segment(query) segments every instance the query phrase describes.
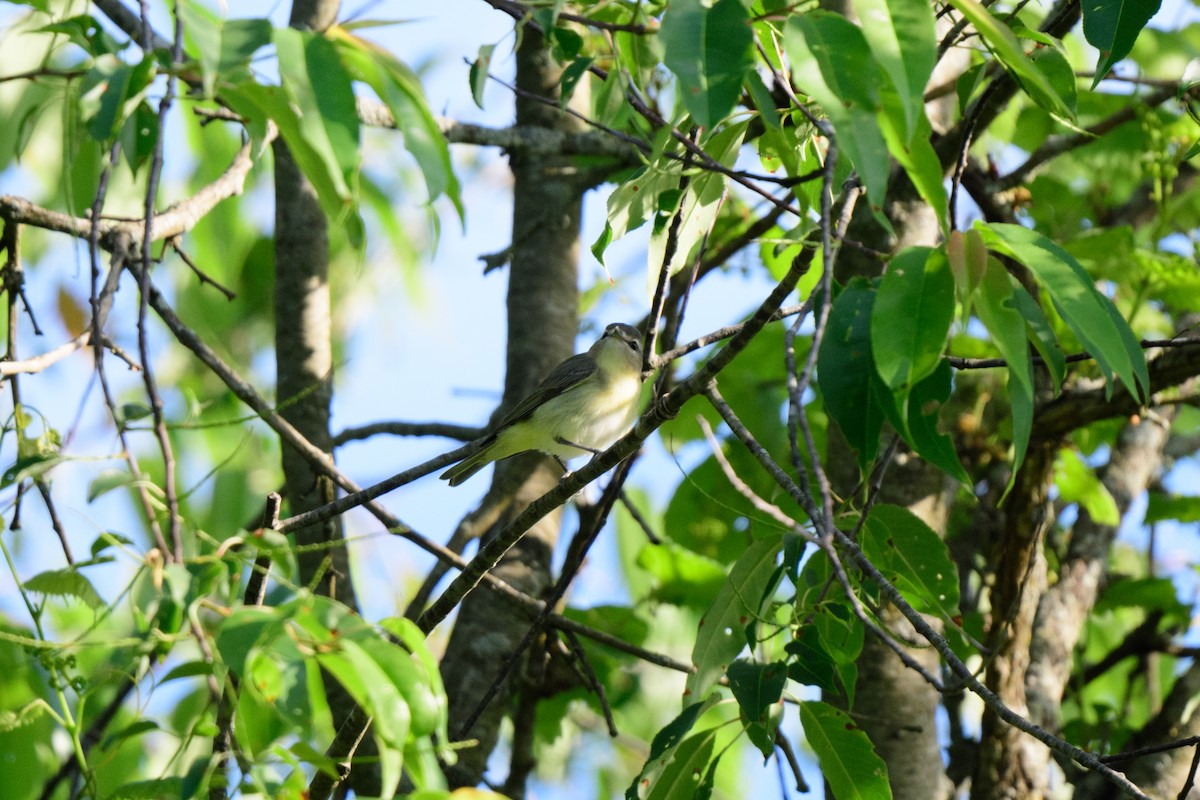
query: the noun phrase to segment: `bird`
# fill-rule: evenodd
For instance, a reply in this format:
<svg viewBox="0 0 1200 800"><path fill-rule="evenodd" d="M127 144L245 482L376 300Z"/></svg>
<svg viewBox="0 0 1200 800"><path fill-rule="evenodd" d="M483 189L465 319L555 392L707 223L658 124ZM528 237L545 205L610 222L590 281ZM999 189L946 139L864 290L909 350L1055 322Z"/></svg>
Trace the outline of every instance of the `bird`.
<svg viewBox="0 0 1200 800"><path fill-rule="evenodd" d="M492 431L477 442L481 448L439 476L451 486L458 486L488 464L526 451L537 450L562 460L604 450L629 430L635 420L642 381L642 334L633 326L622 323L607 324L602 336L585 352L570 357L554 368L532 393L515 406Z"/></svg>

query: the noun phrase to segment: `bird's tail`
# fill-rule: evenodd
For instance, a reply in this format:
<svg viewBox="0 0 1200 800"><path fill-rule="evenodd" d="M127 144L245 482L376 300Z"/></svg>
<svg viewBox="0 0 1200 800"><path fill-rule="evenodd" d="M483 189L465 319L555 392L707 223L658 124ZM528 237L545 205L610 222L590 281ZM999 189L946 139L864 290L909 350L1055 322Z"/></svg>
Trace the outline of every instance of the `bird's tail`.
<svg viewBox="0 0 1200 800"><path fill-rule="evenodd" d="M492 452L494 448L487 446L478 452L464 459L440 475L440 479L448 481L451 487L457 486L464 482L487 465L496 459L496 455Z"/></svg>

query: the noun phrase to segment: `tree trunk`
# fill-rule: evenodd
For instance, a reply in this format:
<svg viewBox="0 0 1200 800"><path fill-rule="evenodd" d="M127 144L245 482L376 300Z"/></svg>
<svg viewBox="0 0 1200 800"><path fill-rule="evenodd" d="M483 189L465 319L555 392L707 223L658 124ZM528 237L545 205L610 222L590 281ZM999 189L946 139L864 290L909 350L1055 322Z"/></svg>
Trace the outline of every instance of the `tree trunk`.
<svg viewBox="0 0 1200 800"><path fill-rule="evenodd" d="M577 270L581 191L569 158L513 153L511 165L515 179L512 254L508 295L508 356L503 410L527 395L554 366L573 352L578 309ZM473 786L481 780L497 740L500 722L509 712L523 672L524 657L469 731L461 730L529 628L528 616L497 600L483 584L464 600L441 667L450 703L451 736L478 739L479 746L460 752L458 764L450 771L451 786ZM561 70L553 61L540 35L525 29L517 55L517 124L564 130L574 129L573 120L553 106L531 100L525 93L557 99ZM550 560L556 542L561 514L556 512L540 520L495 567L494 574L529 595L540 596L550 583ZM527 455L499 463L490 494L503 493L514 498L493 530L500 528L557 482L562 470L549 457ZM528 758L528 753L514 753L514 758Z"/></svg>

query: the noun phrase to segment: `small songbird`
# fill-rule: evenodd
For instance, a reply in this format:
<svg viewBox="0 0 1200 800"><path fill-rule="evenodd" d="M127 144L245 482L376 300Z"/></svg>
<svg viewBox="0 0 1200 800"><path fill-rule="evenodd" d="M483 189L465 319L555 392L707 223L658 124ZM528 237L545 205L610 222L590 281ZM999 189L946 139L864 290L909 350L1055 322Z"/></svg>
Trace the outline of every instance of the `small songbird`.
<svg viewBox="0 0 1200 800"><path fill-rule="evenodd" d="M562 459L598 452L608 447L629 430L636 416L638 399L642 382L642 335L634 326L612 322L605 329L603 336L586 352L572 356L561 363L482 440L483 449L460 462L439 476L453 486L459 485L489 463L531 450L537 450Z"/></svg>

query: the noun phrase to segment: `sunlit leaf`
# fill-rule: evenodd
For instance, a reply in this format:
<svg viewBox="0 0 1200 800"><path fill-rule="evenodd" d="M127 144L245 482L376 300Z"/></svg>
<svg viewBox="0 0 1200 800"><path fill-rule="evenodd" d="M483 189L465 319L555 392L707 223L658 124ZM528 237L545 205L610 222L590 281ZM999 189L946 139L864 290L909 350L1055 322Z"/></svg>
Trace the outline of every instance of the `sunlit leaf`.
<svg viewBox="0 0 1200 800"><path fill-rule="evenodd" d="M758 615L760 606L777 578L776 560L783 543L782 535L773 535L750 543L730 572L729 577L700 622L691 659L697 670L688 677L684 697L702 699L723 674L733 660L746 646L745 629Z"/></svg>
<svg viewBox="0 0 1200 800"><path fill-rule="evenodd" d="M697 0L674 0L664 15L659 35L664 47L664 64L678 77L681 100L699 127L712 127L730 113L740 96L744 76L752 64L752 35L746 8L740 0L718 0L710 7Z"/></svg>

